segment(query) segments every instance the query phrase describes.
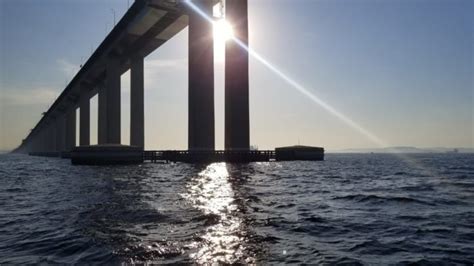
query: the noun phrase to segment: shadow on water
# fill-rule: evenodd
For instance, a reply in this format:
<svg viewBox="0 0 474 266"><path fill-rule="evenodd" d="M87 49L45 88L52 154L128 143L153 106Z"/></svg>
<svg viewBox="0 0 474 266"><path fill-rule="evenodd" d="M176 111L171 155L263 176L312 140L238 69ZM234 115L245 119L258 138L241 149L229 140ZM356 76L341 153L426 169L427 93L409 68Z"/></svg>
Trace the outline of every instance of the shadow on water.
<svg viewBox="0 0 474 266"><path fill-rule="evenodd" d="M84 254L88 250L100 249L103 255L99 257L87 256L79 256L75 262L79 263L88 262L121 262L125 260L130 262L134 260L145 261L161 255L162 249L149 251L142 247L143 238L146 234L143 229L148 225L166 221L166 217L157 210L153 208L144 200L147 190L146 184L147 169L143 167L82 167L87 174L80 176L75 176L75 188L68 191L70 194L67 208L72 210L69 227L87 240L88 247Z"/></svg>
<svg viewBox="0 0 474 266"><path fill-rule="evenodd" d="M182 207L178 194L181 188L182 178L188 175L193 170L187 167L170 165L160 166L149 164L138 166L116 167L112 169L101 168L100 171L105 179L107 184L102 192L106 201L94 203L92 209L85 211L83 223L87 224L83 231L89 236L110 248L113 253L113 261L131 263L158 262L186 262L185 255L187 247L182 243L194 234L192 226L188 222L188 210Z"/></svg>
<svg viewBox="0 0 474 266"><path fill-rule="evenodd" d="M90 205L79 213L80 218L76 220L77 224L81 229L83 234L91 238L96 242L104 245L111 249L114 257L127 257L140 260L149 259L153 256L147 252L140 252L141 234L137 228L142 227L148 224L163 220L165 217L158 211L150 207L143 199L143 195L146 190L142 183L144 177L147 173L146 169L135 167L114 167L113 169L101 168L96 169L99 180L104 183L100 188L87 186L82 187L80 194L83 195L94 194L88 203ZM128 253L135 249L135 257Z"/></svg>

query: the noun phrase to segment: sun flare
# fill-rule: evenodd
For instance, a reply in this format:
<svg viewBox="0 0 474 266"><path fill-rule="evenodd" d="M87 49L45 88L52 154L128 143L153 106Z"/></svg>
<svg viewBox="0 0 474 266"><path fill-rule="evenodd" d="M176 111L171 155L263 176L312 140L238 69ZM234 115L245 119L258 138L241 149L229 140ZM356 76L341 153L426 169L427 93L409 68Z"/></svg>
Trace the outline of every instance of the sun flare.
<svg viewBox="0 0 474 266"><path fill-rule="evenodd" d="M228 21L222 19L214 22L213 30L214 38L216 42L225 42L233 38L234 36L233 28L232 27Z"/></svg>
<svg viewBox="0 0 474 266"><path fill-rule="evenodd" d="M223 19L212 22L214 23L213 24L213 29L214 45L214 49L215 59L219 62L224 62L225 58L225 52L226 42L233 38L234 36L234 32L232 27L229 22Z"/></svg>

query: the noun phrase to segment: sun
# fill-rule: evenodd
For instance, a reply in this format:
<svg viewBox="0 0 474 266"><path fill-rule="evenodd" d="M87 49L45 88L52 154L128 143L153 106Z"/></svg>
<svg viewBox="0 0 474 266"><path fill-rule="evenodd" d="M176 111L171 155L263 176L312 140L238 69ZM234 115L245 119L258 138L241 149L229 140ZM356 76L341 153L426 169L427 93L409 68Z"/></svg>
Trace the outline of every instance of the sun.
<svg viewBox="0 0 474 266"><path fill-rule="evenodd" d="M225 52L226 42L234 38L234 32L231 25L226 20L222 19L221 19L214 22L213 25L214 48L214 52L215 58L218 62L224 62L225 58Z"/></svg>
<svg viewBox="0 0 474 266"><path fill-rule="evenodd" d="M226 20L222 19L214 22L213 29L214 40L219 43L224 43L234 37L234 33L232 27Z"/></svg>

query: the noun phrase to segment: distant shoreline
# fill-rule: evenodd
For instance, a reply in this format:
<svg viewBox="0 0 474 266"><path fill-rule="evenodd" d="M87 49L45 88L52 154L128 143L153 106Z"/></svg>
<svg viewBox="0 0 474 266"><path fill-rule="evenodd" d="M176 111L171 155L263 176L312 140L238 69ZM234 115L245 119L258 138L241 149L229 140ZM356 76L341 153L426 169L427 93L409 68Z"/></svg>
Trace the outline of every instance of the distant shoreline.
<svg viewBox="0 0 474 266"><path fill-rule="evenodd" d="M354 151L332 151L328 150L327 152L326 150L326 154L474 154L474 152L473 151L455 152L457 153L451 152L439 152L435 151L431 152L374 152Z"/></svg>
<svg viewBox="0 0 474 266"><path fill-rule="evenodd" d="M373 148L353 149L331 150L326 151L329 153L392 153L413 154L417 153L421 154L424 153L453 154L460 153L474 153L474 148L452 148L438 147L428 148L406 147L387 147L385 148Z"/></svg>

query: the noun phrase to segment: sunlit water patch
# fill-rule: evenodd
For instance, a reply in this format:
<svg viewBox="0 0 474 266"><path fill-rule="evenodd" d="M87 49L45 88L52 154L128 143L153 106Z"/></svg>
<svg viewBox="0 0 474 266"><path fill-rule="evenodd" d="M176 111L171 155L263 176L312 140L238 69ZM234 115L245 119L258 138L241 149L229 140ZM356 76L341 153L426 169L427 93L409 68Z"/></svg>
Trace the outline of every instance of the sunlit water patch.
<svg viewBox="0 0 474 266"><path fill-rule="evenodd" d="M186 185L188 190L183 197L192 203L194 207L202 211L204 216L204 226L206 226L204 232L200 237L200 241L194 243L197 249L195 253L189 254L197 263L216 262L225 263L248 262L246 263L254 262L254 258L247 256L245 239L243 238L246 234L242 219L238 215L238 209L234 192L229 179L229 174L225 163L215 163L208 166Z"/></svg>

